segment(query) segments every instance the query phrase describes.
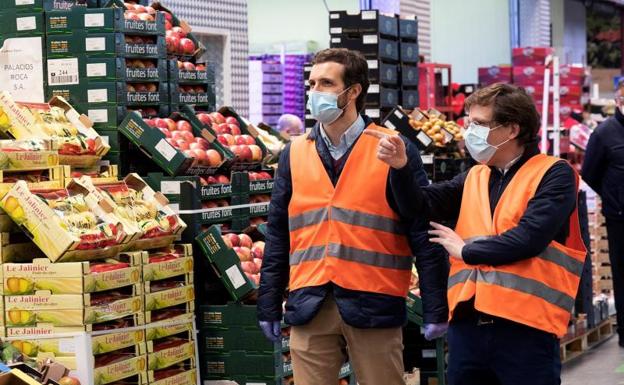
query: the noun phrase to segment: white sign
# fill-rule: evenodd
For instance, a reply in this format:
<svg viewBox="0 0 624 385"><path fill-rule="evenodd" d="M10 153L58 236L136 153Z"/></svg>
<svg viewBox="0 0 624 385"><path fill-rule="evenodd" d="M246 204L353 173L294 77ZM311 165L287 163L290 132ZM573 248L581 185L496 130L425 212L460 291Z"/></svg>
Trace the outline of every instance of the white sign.
<svg viewBox="0 0 624 385"><path fill-rule="evenodd" d="M19 31L25 31L34 30L37 28L36 23L36 17L34 16L31 16L27 17L21 17L16 19L16 24L18 32Z"/></svg>
<svg viewBox="0 0 624 385"><path fill-rule="evenodd" d="M45 99L43 84L44 84L42 43L42 37L24 37L22 38L12 38L5 40L4 44L0 50L0 90L8 91L16 101L23 101L44 103Z"/></svg>
<svg viewBox="0 0 624 385"><path fill-rule="evenodd" d="M87 70L87 77L98 77L105 76L107 75L106 64L107 63L89 63L88 62L86 72Z"/></svg>

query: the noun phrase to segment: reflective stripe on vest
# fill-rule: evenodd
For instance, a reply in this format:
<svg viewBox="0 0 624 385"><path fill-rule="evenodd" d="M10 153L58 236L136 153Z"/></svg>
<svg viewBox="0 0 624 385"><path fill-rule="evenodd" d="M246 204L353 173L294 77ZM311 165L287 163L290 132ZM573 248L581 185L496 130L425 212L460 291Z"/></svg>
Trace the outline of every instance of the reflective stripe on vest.
<svg viewBox="0 0 624 385"><path fill-rule="evenodd" d="M448 285L449 306L451 318L458 303L474 299L474 306L479 311L527 325L560 336L565 334L585 261L586 251L580 233L577 209L569 217L569 235L564 245L553 240L538 256L499 266L469 265L459 258L452 257ZM545 174L559 159L537 154L522 165L503 193L492 216L489 199L489 181L491 170L486 166L474 166L469 173L464 186L461 209L456 231L468 244L499 235L517 226Z"/></svg>
<svg viewBox="0 0 624 385"><path fill-rule="evenodd" d="M332 282L347 289L372 292L396 296L407 296L413 261L412 255L401 220L388 204L386 199L380 199L380 191L386 192L389 167L375 157L378 140L363 134L356 142L349 156L337 183L333 185L316 150L315 142L304 136L295 139L291 145L290 159L293 190L288 209L290 238L290 290ZM371 125L369 129L392 133L386 129Z"/></svg>

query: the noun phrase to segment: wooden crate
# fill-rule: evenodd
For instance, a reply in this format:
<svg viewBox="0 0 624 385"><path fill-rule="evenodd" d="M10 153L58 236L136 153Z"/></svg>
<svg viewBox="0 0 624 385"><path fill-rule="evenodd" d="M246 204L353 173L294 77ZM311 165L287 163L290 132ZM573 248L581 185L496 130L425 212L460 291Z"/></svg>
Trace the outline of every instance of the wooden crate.
<svg viewBox="0 0 624 385"><path fill-rule="evenodd" d="M609 338L613 333L613 326L611 320L607 319L598 326L578 336L561 343L560 348L560 354L562 363L567 362L583 354L593 347Z"/></svg>

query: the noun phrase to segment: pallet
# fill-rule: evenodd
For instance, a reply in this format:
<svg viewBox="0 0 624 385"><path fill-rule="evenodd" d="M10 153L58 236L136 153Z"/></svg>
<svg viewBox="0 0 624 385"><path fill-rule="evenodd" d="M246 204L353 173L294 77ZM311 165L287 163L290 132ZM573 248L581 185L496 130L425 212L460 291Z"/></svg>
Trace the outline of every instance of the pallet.
<svg viewBox="0 0 624 385"><path fill-rule="evenodd" d="M613 335L613 324L611 319L607 319L598 326L581 335L561 343L560 348L560 352L561 362L564 363L568 362L582 355L592 348L605 341Z"/></svg>

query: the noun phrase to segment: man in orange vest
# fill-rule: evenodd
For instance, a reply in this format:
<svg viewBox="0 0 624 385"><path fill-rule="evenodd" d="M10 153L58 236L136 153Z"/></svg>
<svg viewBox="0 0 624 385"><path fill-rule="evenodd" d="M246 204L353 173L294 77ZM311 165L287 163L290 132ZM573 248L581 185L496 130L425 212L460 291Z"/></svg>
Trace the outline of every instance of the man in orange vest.
<svg viewBox="0 0 624 385"><path fill-rule="evenodd" d="M411 185L413 193L407 201L398 196L398 205L403 215L425 215L433 220L457 221L455 231L432 221L431 241L443 245L450 255L451 269L448 281L448 298L450 311L448 380L450 385L518 385L522 384L543 385L560 384L559 338L566 333L586 254L580 234L576 205L579 178L571 166L563 160L539 154L536 141L540 120L533 102L523 89L503 84L496 84L477 91L466 100L467 130L464 135L466 147L479 165L449 181L425 187L418 186L413 177L395 181ZM400 143L395 144L384 134L374 131L366 132L379 139L379 158L394 154L392 166L413 173L419 171L410 168L404 148Z"/></svg>
<svg viewBox="0 0 624 385"><path fill-rule="evenodd" d="M358 113L364 108L369 83L367 62L361 54L344 49L327 49L316 55L309 79L310 90L308 107L318 122L310 133L294 139L281 155L270 206L266 250L263 262L258 299L258 318L262 329L269 339L277 341L281 338L280 325L285 288L290 289L283 319L291 326L290 345L296 385L336 384L341 366L347 357L351 360L358 383L362 385L403 385L402 327L406 322L406 300L415 254L423 300L426 338L442 336L447 327L446 282L448 267L444 250L428 241L427 222L419 218L406 219L399 215L394 196L409 195L409 188L399 191L389 183L393 168L376 157L377 139L361 134L366 128L389 135L392 131L376 125L367 117ZM416 148L408 144L406 150L410 155L413 168L421 169L416 178L422 185L428 183ZM390 141L405 143L397 134ZM388 156L385 161L394 164Z"/></svg>

